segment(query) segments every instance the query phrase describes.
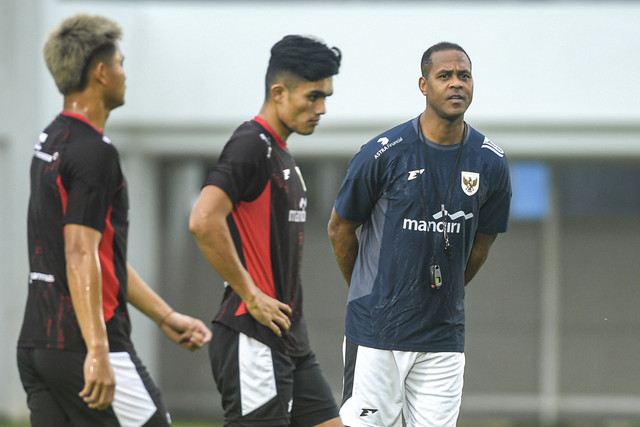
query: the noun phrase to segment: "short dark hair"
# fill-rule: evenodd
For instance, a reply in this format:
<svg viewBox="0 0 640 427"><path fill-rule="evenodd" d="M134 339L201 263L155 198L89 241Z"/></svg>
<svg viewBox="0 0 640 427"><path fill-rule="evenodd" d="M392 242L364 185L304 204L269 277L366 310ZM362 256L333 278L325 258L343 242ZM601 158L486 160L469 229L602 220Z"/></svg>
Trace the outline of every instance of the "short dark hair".
<svg viewBox="0 0 640 427"><path fill-rule="evenodd" d="M435 44L426 50L423 54L421 61L421 71L424 78L428 76L429 67L433 64L432 57L433 54L440 51L450 50L454 50L459 51L466 55L471 65L470 58L466 51L459 45L455 43L449 42L440 42Z"/></svg>
<svg viewBox="0 0 640 427"><path fill-rule="evenodd" d="M340 50L336 47L329 47L318 39L296 35L287 35L271 48L271 55L268 66L265 79L266 92L265 99L269 98L271 86L284 75L290 75L306 81L318 81L332 76L338 73L342 56Z"/></svg>
<svg viewBox="0 0 640 427"><path fill-rule="evenodd" d="M117 47L116 43L122 36L122 31L118 24L108 18L83 14L79 14L66 19L56 28L52 31L44 45L43 51L46 64L53 77L60 92L64 95L85 89L88 81L88 74L92 66L98 61L106 62L114 56Z"/></svg>

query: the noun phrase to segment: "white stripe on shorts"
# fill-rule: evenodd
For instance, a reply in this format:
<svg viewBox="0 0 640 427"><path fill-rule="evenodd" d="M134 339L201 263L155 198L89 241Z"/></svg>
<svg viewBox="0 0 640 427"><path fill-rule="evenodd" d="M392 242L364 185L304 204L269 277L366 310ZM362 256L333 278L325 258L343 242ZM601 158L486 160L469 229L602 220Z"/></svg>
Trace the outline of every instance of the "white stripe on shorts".
<svg viewBox="0 0 640 427"><path fill-rule="evenodd" d="M240 388L242 411L243 416L259 408L272 399L277 396L276 383L271 349L264 344L239 332L238 343L238 356L240 383Z"/></svg>
<svg viewBox="0 0 640 427"><path fill-rule="evenodd" d="M153 416L157 409L143 382L128 352L111 352L109 357L115 377L116 384L112 406L118 420L122 427L139 427L143 425Z"/></svg>
<svg viewBox="0 0 640 427"><path fill-rule="evenodd" d="M461 400L465 359L464 354L451 352L433 353L382 350L358 346L354 373L352 395L341 407L340 412L343 423L351 427L367 426L374 427L398 427L402 425L402 414L408 427L455 426L459 411Z"/></svg>

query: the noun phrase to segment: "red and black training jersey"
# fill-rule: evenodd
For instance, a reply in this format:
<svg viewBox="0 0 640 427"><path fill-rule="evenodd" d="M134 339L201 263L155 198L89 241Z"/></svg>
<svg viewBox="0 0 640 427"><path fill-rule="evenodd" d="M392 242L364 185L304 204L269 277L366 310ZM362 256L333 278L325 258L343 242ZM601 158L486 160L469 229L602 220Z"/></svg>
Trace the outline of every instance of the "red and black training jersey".
<svg viewBox="0 0 640 427"><path fill-rule="evenodd" d="M126 181L121 169L118 152L109 139L91 125L84 117L63 112L45 129L36 145L30 171L31 189L28 211L28 241L30 268L28 297L18 347L51 348L82 351L86 349L71 301L67 278L63 229L67 223L90 227L102 233L99 252L102 279L103 309L111 351L130 350L130 326L126 303L127 287L126 248L129 206Z"/></svg>
<svg viewBox="0 0 640 427"><path fill-rule="evenodd" d="M228 218L228 223L239 257L257 286L266 294L290 306L292 310L290 331L279 338L268 328L258 323L248 312L245 304L235 292L228 288L220 310L214 321L241 332L277 350L294 356L305 355L310 351L302 309L301 267L304 225L306 218L306 188L300 171L282 139L259 116L239 126L225 146L216 165L205 181L205 185L214 185L224 190L235 206Z"/></svg>

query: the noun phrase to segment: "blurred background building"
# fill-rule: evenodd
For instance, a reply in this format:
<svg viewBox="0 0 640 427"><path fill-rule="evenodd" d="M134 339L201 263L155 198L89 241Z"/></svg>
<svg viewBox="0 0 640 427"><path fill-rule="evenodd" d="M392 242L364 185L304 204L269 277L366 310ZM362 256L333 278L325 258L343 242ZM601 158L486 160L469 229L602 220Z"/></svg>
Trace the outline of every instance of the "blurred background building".
<svg viewBox="0 0 640 427"><path fill-rule="evenodd" d="M425 105L417 85L421 52L442 39L462 44L473 60L475 99L465 119L503 148L510 157L514 196L510 230L496 240L487 264L467 289L467 363L461 420L469 424L477 420L529 421L552 424L564 422L640 422L640 263L634 258L640 251L640 63L640 3L636 1L544 2L508 1L149 1L1 0L0 5L0 333L0 418L19 419L28 413L15 362L15 345L23 314L27 282L26 215L29 162L40 131L61 109L63 103L41 58L42 44L48 32L65 17L80 12L104 14L122 24L128 104L113 111L105 132L120 150L131 194L130 260L146 280L178 309L210 321L223 294L221 280L204 260L187 229L188 217L206 175L234 127L256 114L263 101L264 75L271 45L288 33L314 35L342 49L344 60L324 117L314 136L289 138L289 148L299 162L310 192L304 267L305 307L313 347L337 397L341 387L341 347L347 289L337 269L326 235L326 223L348 161L364 142L390 126L417 116ZM161 387L174 418L220 420L221 410L209 368L206 350L189 354L166 340L151 321L134 315L134 342Z"/></svg>

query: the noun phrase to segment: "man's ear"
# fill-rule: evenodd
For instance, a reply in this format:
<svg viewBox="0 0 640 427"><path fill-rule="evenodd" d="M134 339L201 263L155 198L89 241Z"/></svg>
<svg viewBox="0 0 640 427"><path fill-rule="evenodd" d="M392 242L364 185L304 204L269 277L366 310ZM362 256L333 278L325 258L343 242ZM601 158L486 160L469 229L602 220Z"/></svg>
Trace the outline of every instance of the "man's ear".
<svg viewBox="0 0 640 427"><path fill-rule="evenodd" d="M418 85L421 92L424 96L427 96L427 79L423 76L422 76L419 78Z"/></svg>
<svg viewBox="0 0 640 427"><path fill-rule="evenodd" d="M106 64L102 61L100 61L94 65L90 74L90 78L94 78L95 79L104 85L105 83L106 85Z"/></svg>
<svg viewBox="0 0 640 427"><path fill-rule="evenodd" d="M270 96L274 101L274 102L278 103L282 102L283 99L286 94L287 90L286 86L282 83L276 83L271 86L270 91Z"/></svg>

